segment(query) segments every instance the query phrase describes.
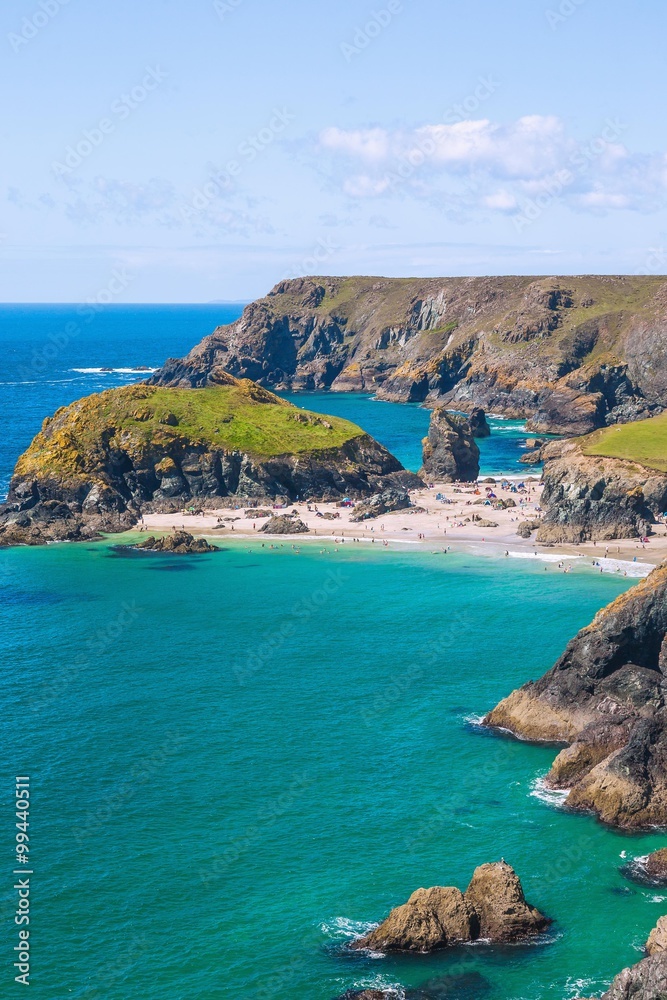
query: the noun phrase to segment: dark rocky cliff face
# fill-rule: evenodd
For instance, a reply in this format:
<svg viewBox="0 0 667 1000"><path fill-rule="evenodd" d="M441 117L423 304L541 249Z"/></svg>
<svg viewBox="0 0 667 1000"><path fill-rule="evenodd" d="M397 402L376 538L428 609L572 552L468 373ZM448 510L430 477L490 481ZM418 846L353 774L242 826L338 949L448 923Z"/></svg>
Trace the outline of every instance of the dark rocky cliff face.
<svg viewBox="0 0 667 1000"><path fill-rule="evenodd" d="M487 726L500 728L528 740L566 743L570 745L558 755L546 780L552 787L570 790L566 805L571 808L596 813L603 821L627 829L667 826L667 566L663 566L600 612L592 623L570 642L561 658L539 681L526 684L500 703L484 720Z"/></svg>
<svg viewBox="0 0 667 1000"><path fill-rule="evenodd" d="M238 322L219 328L182 359L169 361L151 381L165 385L205 385L217 366L266 386L296 390L371 391L386 400L423 402L468 410L476 406L512 417L529 418L531 430L580 435L610 422L631 420L659 410L667 403L667 279L647 277L586 276L567 278L506 277L441 279L307 278L281 282L270 294L247 307Z"/></svg>
<svg viewBox="0 0 667 1000"><path fill-rule="evenodd" d="M435 408L431 415L428 437L423 439L423 466L419 473L423 479L444 482L473 482L478 479L480 467L480 452L475 440L470 422L466 417L449 413L441 408Z"/></svg>
<svg viewBox="0 0 667 1000"><path fill-rule="evenodd" d="M543 544L572 543L641 537L651 534L656 517L667 509L667 475L628 461L585 455L578 440L551 442L541 452L545 465L542 479L545 485L541 503L546 512L537 535L537 541Z"/></svg>

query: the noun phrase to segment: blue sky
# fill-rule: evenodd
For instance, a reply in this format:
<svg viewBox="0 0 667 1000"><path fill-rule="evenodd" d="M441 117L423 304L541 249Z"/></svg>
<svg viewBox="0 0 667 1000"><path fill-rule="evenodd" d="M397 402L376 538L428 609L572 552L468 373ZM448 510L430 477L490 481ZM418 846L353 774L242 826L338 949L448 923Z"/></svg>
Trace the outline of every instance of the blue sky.
<svg viewBox="0 0 667 1000"><path fill-rule="evenodd" d="M667 140L664 111L664 44L667 8L657 0L634 6L620 0L464 0L282 0L6 0L0 12L2 115L1 123L0 298L4 301L80 301L90 297L122 302L195 302L254 299L284 277L307 273L417 275L667 272Z"/></svg>

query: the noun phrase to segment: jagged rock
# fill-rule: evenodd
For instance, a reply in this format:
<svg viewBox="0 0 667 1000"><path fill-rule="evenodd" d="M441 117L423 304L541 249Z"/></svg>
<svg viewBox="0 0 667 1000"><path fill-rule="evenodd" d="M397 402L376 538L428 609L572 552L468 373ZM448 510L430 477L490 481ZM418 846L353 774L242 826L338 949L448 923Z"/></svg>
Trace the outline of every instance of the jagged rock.
<svg viewBox="0 0 667 1000"><path fill-rule="evenodd" d="M544 489L540 502L545 512L537 541L549 544L641 537L652 533L652 524L667 504L667 476L634 463L583 454L584 441L559 441L548 444L542 452L545 463L543 475Z"/></svg>
<svg viewBox="0 0 667 1000"><path fill-rule="evenodd" d="M390 489L373 496L366 501L356 504L349 520L356 522L381 516L386 513L405 509L411 507L411 501L408 492Z"/></svg>
<svg viewBox="0 0 667 1000"><path fill-rule="evenodd" d="M656 925L652 930L646 943L646 950L648 955L653 955L667 952L667 916L661 916Z"/></svg>
<svg viewBox="0 0 667 1000"><path fill-rule="evenodd" d="M517 528L517 535L525 539L529 539L534 531L540 528L542 523L539 519L522 521Z"/></svg>
<svg viewBox="0 0 667 1000"><path fill-rule="evenodd" d="M532 465L536 465L542 463L542 453L541 449L527 452L527 453L520 457L519 461L521 464Z"/></svg>
<svg viewBox="0 0 667 1000"><path fill-rule="evenodd" d="M500 728L527 740L568 743L568 747L559 754L546 780L551 787L569 789L567 804L570 808L594 812L603 822L626 829L640 829L667 824L667 566L662 566L597 614L593 622L572 640L554 667L538 681L528 683L503 700L484 720L485 725Z"/></svg>
<svg viewBox="0 0 667 1000"><path fill-rule="evenodd" d="M272 515L272 511L268 509L258 508L250 508L245 510L245 517L248 519L261 519L273 516Z"/></svg>
<svg viewBox="0 0 667 1000"><path fill-rule="evenodd" d="M650 854L647 858L644 867L647 874L653 880L667 882L667 848L663 848Z"/></svg>
<svg viewBox="0 0 667 1000"><path fill-rule="evenodd" d="M663 952L644 959L632 967L625 969L615 977L608 991L603 994L601 1000L663 1000L667 994L667 954Z"/></svg>
<svg viewBox="0 0 667 1000"><path fill-rule="evenodd" d="M177 554L197 554L221 551L216 546L212 545L202 538L197 538L185 531L177 531L170 535L159 537L150 536L133 546L134 549Z"/></svg>
<svg viewBox="0 0 667 1000"><path fill-rule="evenodd" d="M276 516L272 516L259 530L266 533L287 535L296 534L308 533L310 529L300 518L289 515L280 515Z"/></svg>
<svg viewBox="0 0 667 1000"><path fill-rule="evenodd" d="M473 407L468 417L472 434L474 438L485 438L491 436L491 431L487 421L485 411L480 407Z"/></svg>
<svg viewBox="0 0 667 1000"><path fill-rule="evenodd" d="M541 933L548 927L551 921L526 902L520 880L510 865L504 862L481 865L476 869L465 894L466 901L476 914L479 921L479 937L495 942L516 942Z"/></svg>
<svg viewBox="0 0 667 1000"><path fill-rule="evenodd" d="M480 451L474 439L468 419L459 415L448 413L443 407L432 411L428 437L423 440L423 466L419 473L422 478L439 482L476 481L479 475Z"/></svg>
<svg viewBox="0 0 667 1000"><path fill-rule="evenodd" d="M519 879L509 864L501 862L478 866L465 894L455 887L434 887L415 891L406 903L395 908L378 927L354 943L352 948L382 951L408 951L425 953L482 938L494 942L520 941L540 933L551 923L548 919L526 903Z"/></svg>
<svg viewBox="0 0 667 1000"><path fill-rule="evenodd" d="M218 367L281 389L299 390L369 391L386 400L426 403L467 410L474 406L510 417L529 419L534 433L583 434L611 422L633 420L659 410L667 401L667 283L662 276L602 276L564 277L506 277L406 279L367 277L312 277L280 282L267 296L247 306L240 320L216 330L181 360L170 360L152 379L162 385L209 385ZM585 302L595 302L595 313L587 316Z"/></svg>

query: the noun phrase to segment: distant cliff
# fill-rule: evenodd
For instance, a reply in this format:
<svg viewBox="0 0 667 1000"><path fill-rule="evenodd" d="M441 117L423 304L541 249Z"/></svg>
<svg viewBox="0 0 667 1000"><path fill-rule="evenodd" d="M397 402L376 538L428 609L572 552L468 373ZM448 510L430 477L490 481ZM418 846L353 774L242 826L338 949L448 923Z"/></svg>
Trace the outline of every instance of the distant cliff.
<svg viewBox="0 0 667 1000"><path fill-rule="evenodd" d="M238 322L218 328L181 360L170 360L151 380L154 384L204 386L217 366L272 388L297 390L372 391L385 400L422 402L468 410L475 405L509 417L528 418L530 430L580 435L611 422L632 420L660 411L667 403L667 278L633 276L585 276L552 278L512 277L423 279L349 278L305 278L281 282L265 297L247 306Z"/></svg>

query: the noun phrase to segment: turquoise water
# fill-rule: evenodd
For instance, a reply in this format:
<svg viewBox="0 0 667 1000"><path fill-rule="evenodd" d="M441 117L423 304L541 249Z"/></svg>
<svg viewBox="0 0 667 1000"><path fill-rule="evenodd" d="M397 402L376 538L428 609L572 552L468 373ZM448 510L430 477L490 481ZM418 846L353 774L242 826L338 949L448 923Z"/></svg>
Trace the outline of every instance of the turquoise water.
<svg viewBox="0 0 667 1000"><path fill-rule="evenodd" d="M555 998L596 993L624 965L639 958L638 947L666 905L659 891L626 884L617 871L623 850L631 857L661 843L659 835L629 838L554 808L530 794L534 781L547 770L554 751L481 734L471 722L515 686L547 669L572 634L629 582L582 570L566 575L536 562L435 554L411 547L389 552L349 545L339 549L242 546L193 560L151 555L121 557L107 544L8 550L0 556L3 784L0 842L5 859L2 902L4 983L11 984L13 775L32 776L33 995L43 999L172 1000L195 997L329 1000L355 984L430 984L429 997ZM530 900L556 919L550 943L524 948L473 947L435 956L378 958L344 953L345 940L424 884L466 884L476 865L502 856L516 867Z"/></svg>
<svg viewBox="0 0 667 1000"><path fill-rule="evenodd" d="M361 393L312 393L280 394L295 404L315 411L342 417L358 424L395 454L406 468L416 472L422 465L422 440L428 432L431 411L416 404L392 403L374 399L372 395ZM520 457L526 453L525 440L532 435L525 430L525 422L489 417L488 421L492 432L490 437L478 440L480 451L480 471L482 476L505 475L540 475L540 471L520 463Z"/></svg>

